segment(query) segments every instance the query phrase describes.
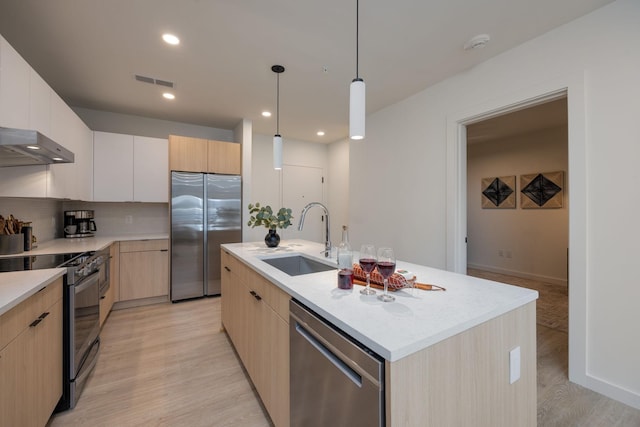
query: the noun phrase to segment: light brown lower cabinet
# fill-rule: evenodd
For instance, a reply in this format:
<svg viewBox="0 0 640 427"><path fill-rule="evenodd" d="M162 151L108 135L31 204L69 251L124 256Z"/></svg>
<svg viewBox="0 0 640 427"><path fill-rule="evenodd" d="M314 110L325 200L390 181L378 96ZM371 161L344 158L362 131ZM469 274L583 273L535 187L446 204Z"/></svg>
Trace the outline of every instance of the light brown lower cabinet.
<svg viewBox="0 0 640 427"><path fill-rule="evenodd" d="M62 277L0 317L0 403L0 426L42 427L46 425L62 394Z"/></svg>
<svg viewBox="0 0 640 427"><path fill-rule="evenodd" d="M289 427L289 326L288 307L289 295L284 292L222 249L222 324L228 334L260 397L272 420L277 427ZM286 306L286 312L281 308Z"/></svg>
<svg viewBox="0 0 640 427"><path fill-rule="evenodd" d="M168 240L163 238L156 240L121 241L119 245L119 282L119 301L125 301L156 297L169 297L169 273Z"/></svg>

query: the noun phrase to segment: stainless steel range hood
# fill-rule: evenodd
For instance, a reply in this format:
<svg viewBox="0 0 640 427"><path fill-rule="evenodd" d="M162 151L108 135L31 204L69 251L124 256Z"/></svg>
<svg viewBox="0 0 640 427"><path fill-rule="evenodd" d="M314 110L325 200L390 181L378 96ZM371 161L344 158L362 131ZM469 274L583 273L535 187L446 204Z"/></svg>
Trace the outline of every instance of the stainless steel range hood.
<svg viewBox="0 0 640 427"><path fill-rule="evenodd" d="M5 128L0 128L0 167L13 166L42 165L64 163L74 163L74 153L73 153L54 141L37 131Z"/></svg>

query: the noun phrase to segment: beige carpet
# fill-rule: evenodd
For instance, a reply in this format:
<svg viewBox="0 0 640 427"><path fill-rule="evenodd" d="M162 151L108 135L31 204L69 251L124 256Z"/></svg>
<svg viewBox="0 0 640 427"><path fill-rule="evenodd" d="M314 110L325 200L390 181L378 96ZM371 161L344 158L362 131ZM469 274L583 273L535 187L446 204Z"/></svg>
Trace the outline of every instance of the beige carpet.
<svg viewBox="0 0 640 427"><path fill-rule="evenodd" d="M537 302L537 323L541 325L568 333L568 292L567 288L561 285L552 284L534 280L469 268L467 274L472 276L509 284L536 290L540 293Z"/></svg>

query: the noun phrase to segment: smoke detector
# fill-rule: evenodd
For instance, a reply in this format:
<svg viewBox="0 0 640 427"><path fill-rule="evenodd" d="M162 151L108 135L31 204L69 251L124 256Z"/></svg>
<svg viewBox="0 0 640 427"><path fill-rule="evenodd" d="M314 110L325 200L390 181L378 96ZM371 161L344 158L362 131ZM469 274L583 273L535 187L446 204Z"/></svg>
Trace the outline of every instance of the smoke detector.
<svg viewBox="0 0 640 427"><path fill-rule="evenodd" d="M482 34L471 38L464 45L464 50L471 50L485 47L489 42L490 40L490 36L486 34Z"/></svg>

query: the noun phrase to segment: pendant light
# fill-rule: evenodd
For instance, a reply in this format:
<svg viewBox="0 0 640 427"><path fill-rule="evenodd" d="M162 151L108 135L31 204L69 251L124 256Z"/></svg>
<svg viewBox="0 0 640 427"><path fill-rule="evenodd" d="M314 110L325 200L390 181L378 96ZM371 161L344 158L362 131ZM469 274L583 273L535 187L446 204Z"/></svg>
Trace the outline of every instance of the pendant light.
<svg viewBox="0 0 640 427"><path fill-rule="evenodd" d="M365 98L365 81L359 77L359 0L356 0L356 78L352 80L350 87L350 126L349 135L351 139L356 140L364 139L365 134L365 115L366 111Z"/></svg>
<svg viewBox="0 0 640 427"><path fill-rule="evenodd" d="M276 133L273 139L273 166L275 170L282 170L283 154L282 138L279 132L279 78L280 74L284 72L285 68L280 65L273 65L271 68L272 71L277 74L277 97L276 120L277 126Z"/></svg>

